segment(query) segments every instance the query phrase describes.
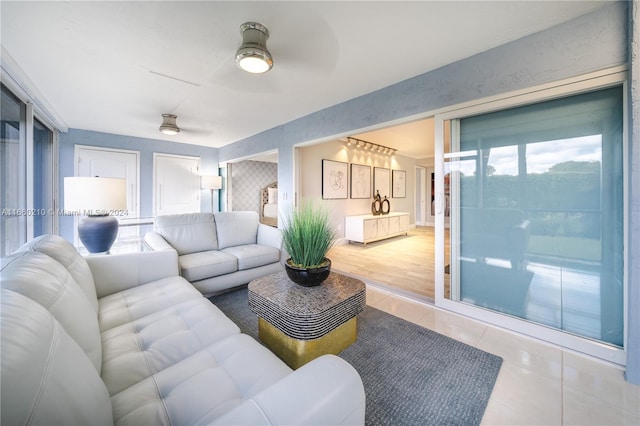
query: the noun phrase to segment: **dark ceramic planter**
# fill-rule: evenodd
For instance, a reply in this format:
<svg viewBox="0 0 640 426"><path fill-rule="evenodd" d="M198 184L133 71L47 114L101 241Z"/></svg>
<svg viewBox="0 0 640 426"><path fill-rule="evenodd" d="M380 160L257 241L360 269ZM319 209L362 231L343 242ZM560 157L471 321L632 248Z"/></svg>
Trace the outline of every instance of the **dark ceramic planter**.
<svg viewBox="0 0 640 426"><path fill-rule="evenodd" d="M285 269L290 280L300 285L308 287L320 285L329 275L331 266L331 260L325 257L326 265L318 268L300 268L289 265L290 257L285 263Z"/></svg>

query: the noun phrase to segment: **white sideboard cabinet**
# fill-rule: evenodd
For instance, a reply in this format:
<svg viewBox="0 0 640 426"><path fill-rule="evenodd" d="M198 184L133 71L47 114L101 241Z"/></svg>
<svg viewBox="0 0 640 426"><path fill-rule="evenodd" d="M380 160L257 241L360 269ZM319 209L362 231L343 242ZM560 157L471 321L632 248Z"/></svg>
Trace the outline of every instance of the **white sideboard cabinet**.
<svg viewBox="0 0 640 426"><path fill-rule="evenodd" d="M365 244L371 242L393 237L407 233L409 228L409 213L405 212L393 212L385 215L357 215L345 217L345 238L351 241L358 242Z"/></svg>

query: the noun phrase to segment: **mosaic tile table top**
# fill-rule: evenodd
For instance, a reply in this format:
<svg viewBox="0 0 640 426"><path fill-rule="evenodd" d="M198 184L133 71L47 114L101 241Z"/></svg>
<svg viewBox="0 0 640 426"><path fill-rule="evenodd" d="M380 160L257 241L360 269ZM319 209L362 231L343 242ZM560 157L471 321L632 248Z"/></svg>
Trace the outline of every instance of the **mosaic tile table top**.
<svg viewBox="0 0 640 426"><path fill-rule="evenodd" d="M302 340L309 340L319 338L330 332L342 324L355 317L364 310L366 303L365 284L360 280L332 272L329 276L321 285L313 287L304 287L293 282L287 277L286 272L282 271L252 281L248 287L248 301L250 309L260 317L272 324L286 335L292 338Z"/></svg>

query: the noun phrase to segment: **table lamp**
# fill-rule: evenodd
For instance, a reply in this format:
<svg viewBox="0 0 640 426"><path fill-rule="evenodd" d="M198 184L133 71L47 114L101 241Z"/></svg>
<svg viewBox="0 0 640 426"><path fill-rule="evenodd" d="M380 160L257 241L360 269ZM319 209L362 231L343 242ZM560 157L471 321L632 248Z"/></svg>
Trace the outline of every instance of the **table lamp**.
<svg viewBox="0 0 640 426"><path fill-rule="evenodd" d="M91 253L97 253L108 252L117 237L119 222L112 214L117 211L125 213L127 206L127 195L126 180L119 178L89 177L64 177L64 210L75 214L84 216L80 218L78 225L79 238L87 250Z"/></svg>
<svg viewBox="0 0 640 426"><path fill-rule="evenodd" d="M213 207L213 190L217 190L222 188L222 176L208 175L210 176L201 176L201 189L209 189L211 193L211 207L212 213L214 212Z"/></svg>

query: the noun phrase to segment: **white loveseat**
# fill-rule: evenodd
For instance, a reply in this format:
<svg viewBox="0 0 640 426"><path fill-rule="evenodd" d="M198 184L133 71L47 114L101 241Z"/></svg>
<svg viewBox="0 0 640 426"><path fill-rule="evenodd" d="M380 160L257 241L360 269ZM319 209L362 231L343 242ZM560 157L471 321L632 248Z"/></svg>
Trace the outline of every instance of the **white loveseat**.
<svg viewBox="0 0 640 426"><path fill-rule="evenodd" d="M10 256L3 258L0 272L1 292L1 425L87 425L288 424L363 424L365 399L362 383L356 371L340 358L329 355L317 359L294 371L251 337L240 333L238 327L178 274L176 254L173 250L131 254L82 257L70 244L60 237L48 235L35 239Z"/></svg>
<svg viewBox="0 0 640 426"><path fill-rule="evenodd" d="M154 222L154 230L145 234L145 242L154 250L173 250L177 251L180 274L189 281L204 295L210 295L246 284L254 279L282 270L281 230L259 223L259 214L250 210L215 213L193 213L158 216Z"/></svg>

